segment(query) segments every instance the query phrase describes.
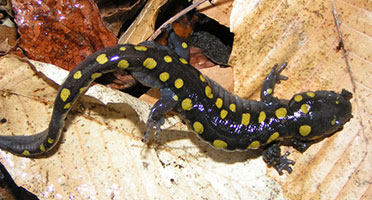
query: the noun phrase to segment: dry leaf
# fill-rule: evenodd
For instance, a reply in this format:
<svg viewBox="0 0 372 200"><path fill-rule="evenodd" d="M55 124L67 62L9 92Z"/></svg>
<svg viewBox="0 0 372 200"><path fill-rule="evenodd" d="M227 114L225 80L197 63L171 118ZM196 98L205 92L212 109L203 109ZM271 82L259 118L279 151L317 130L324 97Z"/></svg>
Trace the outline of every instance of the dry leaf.
<svg viewBox="0 0 372 200"><path fill-rule="evenodd" d="M230 63L234 66L235 92L241 96L257 98L263 79L270 70L274 63L290 62L283 74L290 78L277 86L275 94L282 98L290 98L293 94L301 91L322 89L340 91L344 87L355 94L352 100L353 108L353 117L343 130L317 144L313 145L303 154L295 152L290 156L296 161L294 172L287 177L277 177L283 188L285 196L290 199L371 199L371 193L372 173L371 146L367 143L372 140L371 125L371 115L372 109L368 102L371 96L371 86L370 75L372 71L371 31L371 22L366 20L371 14L370 10L371 6L371 1L359 1L355 3L343 1L325 1L321 0L309 1L247 1L242 0L234 2L234 7L231 18L232 24L231 28L235 34L234 47ZM338 51L339 35L343 37L343 43L347 52L342 48ZM339 15L337 18L341 25L337 28L334 16L335 11ZM276 172L269 175L277 176Z"/></svg>
<svg viewBox="0 0 372 200"><path fill-rule="evenodd" d="M234 2L230 24L236 35L231 63L234 67L236 90L240 95L257 97L263 78L275 62L289 61L289 67L282 73L288 76L289 80L281 83L276 89L276 94L282 98L288 98L297 92L309 89L315 90L320 89L339 90L344 87L354 92L353 105L353 118L342 131L313 146L303 154L293 151L290 157L297 161L292 174L279 177L276 171L266 166L261 157L244 152L227 152L215 150L201 141L180 124L172 130L163 131L157 141L148 147L140 141L145 127L135 111L126 104L103 105L91 98L83 97L68 116L62 140L58 147L46 157L34 159L18 157L0 150L0 160L7 168L17 183L33 192L43 199L188 199L285 199L371 199L371 147L368 143L371 139L371 115L372 107L368 104L371 94L371 48L366 48L372 46L370 23L366 18L370 15L368 1L358 4L352 4L346 1L333 3L338 12L345 47L348 52L346 57L342 54L343 50L337 51L338 35L332 13L332 1L311 1L304 5L296 1L285 4L280 1L251 1L241 0ZM12 57L2 57L0 61L0 112L9 122L0 125L0 134L31 134L43 130L48 124L56 89L34 73L27 64L23 63ZM267 170L274 179L266 176Z"/></svg>
<svg viewBox="0 0 372 200"><path fill-rule="evenodd" d="M119 44L123 44L128 43L137 44L144 41L154 32L155 26L155 22L157 15L158 12L162 5L163 5L168 2L165 0L153 0L147 2L141 12L137 17L136 19L120 38L118 42Z"/></svg>
<svg viewBox="0 0 372 200"><path fill-rule="evenodd" d="M141 142L145 128L143 123L137 115L142 116L141 112L135 112L127 103L103 105L93 99L83 97L76 105L66 121L65 131L58 147L45 157L33 159L15 156L4 151L0 151L0 159L18 184L28 189L42 199L64 199L71 196L77 199L106 199L112 197L116 199L130 198L143 199L167 199L172 198L183 199L191 195L202 198L208 196L227 198L227 191L234 190L240 193L236 196L248 196L255 198L263 196L270 198L280 195L279 185L264 176L266 168L264 163L259 159L246 161L248 156L255 159L254 155L238 152L232 153L215 150L205 143L200 141L196 135L190 133L181 123L172 130L164 130L154 144L148 147ZM35 133L46 128L51 111L56 90L33 72L27 63L18 61L13 55L0 58L0 74L4 75L0 81L1 93L1 108L0 113L4 113L7 123L0 126L0 132L6 134L30 134ZM217 188L226 192L215 194ZM277 192L262 194L262 190ZM224 175L225 171L231 171L231 176ZM226 187L233 180L236 184ZM57 73L48 72L50 77ZM237 185L245 190L237 190ZM238 179L243 174L245 179ZM190 182L195 184L190 188ZM243 168L244 172L236 169ZM111 95L104 95L110 98Z"/></svg>
<svg viewBox="0 0 372 200"><path fill-rule="evenodd" d="M15 12L15 21L18 27L18 31L20 35L19 46L25 51L28 58L54 64L65 69L70 70L92 53L107 46L114 46L117 42L116 37L104 27L100 18L97 6L92 0L85 1L57 0L40 1L28 0L13 0L12 5Z"/></svg>

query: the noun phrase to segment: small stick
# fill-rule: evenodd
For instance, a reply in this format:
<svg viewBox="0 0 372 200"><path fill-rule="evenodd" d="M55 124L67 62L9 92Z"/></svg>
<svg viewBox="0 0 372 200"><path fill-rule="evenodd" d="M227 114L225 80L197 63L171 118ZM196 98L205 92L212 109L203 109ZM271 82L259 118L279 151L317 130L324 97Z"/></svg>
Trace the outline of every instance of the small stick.
<svg viewBox="0 0 372 200"><path fill-rule="evenodd" d="M211 1L209 0L198 0L198 1L194 3L186 8L179 12L175 15L169 19L158 28L148 39L148 41L153 41L162 31L167 25L172 23L180 17L184 15L193 9L205 2L208 1L213 5Z"/></svg>

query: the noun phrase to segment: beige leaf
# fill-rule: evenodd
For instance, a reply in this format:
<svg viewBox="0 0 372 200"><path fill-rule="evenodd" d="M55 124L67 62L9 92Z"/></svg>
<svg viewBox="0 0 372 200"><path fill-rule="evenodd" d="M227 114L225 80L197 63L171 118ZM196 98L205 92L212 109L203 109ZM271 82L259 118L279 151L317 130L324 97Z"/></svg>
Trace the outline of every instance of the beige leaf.
<svg viewBox="0 0 372 200"><path fill-rule="evenodd" d="M348 122L343 130L317 144L313 145L303 154L294 151L290 157L296 161L293 173L285 178L279 178L274 170L270 170L270 175L276 177L283 187L284 196L291 199L371 199L372 167L371 146L368 141L372 140L371 125L371 117L372 109L370 103L372 83L370 77L372 73L372 49L371 1L325 1L321 0L305 1L250 1L240 0L234 2L234 6L231 16L231 28L235 34L233 54L230 61L234 68L235 92L241 96L254 98L258 98L260 88L264 78L274 64L286 61L290 64L282 73L290 78L286 81L282 81L276 88L275 94L282 98L290 98L293 94L301 91L322 89L340 91L343 87L355 94L352 100L353 108L353 119ZM344 49L339 45L340 37L343 41Z"/></svg>
<svg viewBox="0 0 372 200"><path fill-rule="evenodd" d="M248 156L255 159L255 155L239 152L232 153L214 150L207 144L200 141L196 135L189 133L183 124L179 124L172 130L165 130L151 146L147 146L141 142L145 128L143 123L139 118L140 113L132 108L130 102L126 102L104 105L92 98L82 97L67 117L65 130L58 147L45 157L37 158L24 158L13 155L4 151L0 151L0 160L7 168L17 183L34 193L42 199L52 199L73 197L77 199L106 199L112 197L116 199L130 198L141 199L183 199L191 196L200 198L204 197L227 198L232 196L227 192L236 191L234 197L246 196L253 198L263 197L268 198L280 198L281 190L278 184L264 176L266 168L261 159L257 159L246 162ZM53 84L49 85L42 77L36 75L27 63L19 60L13 56L5 56L0 59L0 72L3 76L0 80L1 96L1 112L8 121L0 127L0 132L5 135L33 134L46 128L50 116L56 89ZM96 85L89 89L95 91Z"/></svg>
<svg viewBox="0 0 372 200"><path fill-rule="evenodd" d="M372 83L369 77L372 71L371 48L371 15L369 1L341 1L313 1L302 3L298 1L254 1L240 0L234 2L230 24L235 36L233 54L230 62L234 68L235 91L240 95L246 97L257 98L263 79L274 63L289 62L288 68L282 73L290 78L276 87L276 94L282 98L289 98L298 91L324 89L340 91L343 87L353 92L353 118L342 131L327 139L310 147L303 155L290 148L282 148L291 152L290 158L296 161L293 173L279 177L274 169L268 168L260 156L244 152L229 152L219 151L200 141L196 135L191 133L180 123L173 127L162 132L157 140L148 147L141 142L145 126L141 116L147 116L125 103L103 105L99 101L85 96L80 99L68 116L61 141L57 148L46 157L29 159L18 157L4 151L0 151L0 160L7 168L17 183L34 193L41 199L226 199L371 199L371 144L371 118L372 108L370 102ZM47 128L57 88L42 76L36 75L29 65L13 57L8 56L0 58L0 114L7 119L7 123L0 125L1 135L18 134L33 134ZM333 16L333 6L337 13L346 53L336 49L338 42L338 33Z"/></svg>

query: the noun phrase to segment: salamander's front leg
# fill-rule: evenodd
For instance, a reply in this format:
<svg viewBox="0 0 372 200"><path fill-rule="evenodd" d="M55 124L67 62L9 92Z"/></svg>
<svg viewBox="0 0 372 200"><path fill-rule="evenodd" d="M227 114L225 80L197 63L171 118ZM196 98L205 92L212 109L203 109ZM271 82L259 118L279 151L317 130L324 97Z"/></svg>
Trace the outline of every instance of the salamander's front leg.
<svg viewBox="0 0 372 200"><path fill-rule="evenodd" d="M271 106L277 104L279 104L279 100L275 97L273 96L275 84L281 83L280 82L280 80L285 80L289 79L285 76L279 74L284 70L284 69L287 65L287 62L284 62L278 69L278 64L275 64L272 69L270 73L266 76L265 80L261 89L261 101L262 101Z"/></svg>
<svg viewBox="0 0 372 200"><path fill-rule="evenodd" d="M149 134L154 126L155 126L156 130L156 135L158 135L161 130L160 127L164 122L164 114L176 107L178 103L178 100L174 93L170 89L166 88L162 89L160 89L161 93L161 98L155 103L150 112L146 126L146 131L144 135L143 142L147 142L147 139Z"/></svg>
<svg viewBox="0 0 372 200"><path fill-rule="evenodd" d="M274 143L274 144L270 146L266 149L263 152L263 158L267 165L274 167L278 172L281 176L283 174L283 170L289 171L287 172L290 173L292 172L292 168L288 165L294 165L295 163L294 161L287 158L287 156L291 153L287 152L283 155L281 155L281 151L278 143Z"/></svg>

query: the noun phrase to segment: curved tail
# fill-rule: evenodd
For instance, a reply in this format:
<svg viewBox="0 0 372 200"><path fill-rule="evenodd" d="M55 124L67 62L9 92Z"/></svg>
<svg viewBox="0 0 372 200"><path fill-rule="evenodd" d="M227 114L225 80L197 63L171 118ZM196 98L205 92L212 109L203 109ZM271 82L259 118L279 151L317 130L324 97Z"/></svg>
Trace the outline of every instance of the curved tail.
<svg viewBox="0 0 372 200"><path fill-rule="evenodd" d="M129 63L134 66L138 65L136 57L140 56L140 51L136 51L134 45L118 45L114 47L109 47L90 55L73 70L69 74L65 82L61 85L54 103L53 111L49 127L44 131L34 135L14 136L0 136L0 148L8 151L12 153L24 156L30 156L46 152L55 146L59 139L64 125L64 120L67 114L80 95L84 93L92 81L106 73L119 69L129 69ZM136 46L137 49L142 50L148 48L145 46Z"/></svg>

